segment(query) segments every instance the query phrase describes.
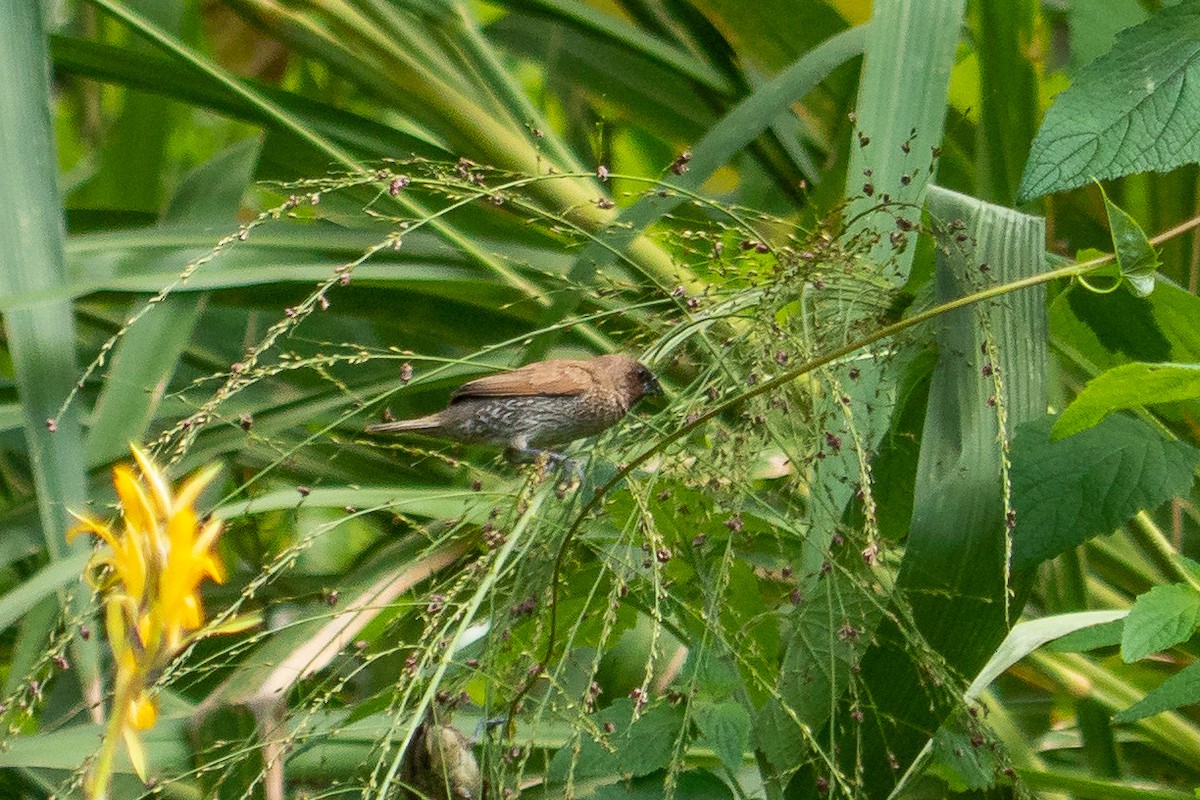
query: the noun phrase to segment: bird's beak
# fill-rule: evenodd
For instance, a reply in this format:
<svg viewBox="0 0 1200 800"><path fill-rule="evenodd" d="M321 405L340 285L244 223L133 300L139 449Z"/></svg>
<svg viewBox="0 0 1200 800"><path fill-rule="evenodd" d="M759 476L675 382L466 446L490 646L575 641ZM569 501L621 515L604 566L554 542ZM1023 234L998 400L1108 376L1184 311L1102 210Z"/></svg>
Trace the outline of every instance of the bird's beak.
<svg viewBox="0 0 1200 800"><path fill-rule="evenodd" d="M663 392L661 385L655 377L651 376L642 383L642 392L643 396L661 396Z"/></svg>

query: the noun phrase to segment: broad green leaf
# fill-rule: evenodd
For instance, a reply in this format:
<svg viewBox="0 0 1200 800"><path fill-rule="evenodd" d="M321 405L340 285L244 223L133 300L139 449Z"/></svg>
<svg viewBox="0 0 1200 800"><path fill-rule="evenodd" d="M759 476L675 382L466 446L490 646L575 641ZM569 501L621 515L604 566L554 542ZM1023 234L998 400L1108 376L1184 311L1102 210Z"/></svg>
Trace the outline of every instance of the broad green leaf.
<svg viewBox="0 0 1200 800"><path fill-rule="evenodd" d="M1161 684L1132 706L1114 715L1113 722L1120 724L1130 723L1159 713L1200 703L1200 662L1193 662L1168 678Z"/></svg>
<svg viewBox="0 0 1200 800"><path fill-rule="evenodd" d="M911 624L921 632L923 643L941 653L949 669L973 675L990 659L1022 607L1029 583L1006 563L1007 532L1003 481L1004 457L998 442L1023 421L1043 416L1046 408L1044 295L1036 291L1009 295L997 301L961 309L939 318L937 329L938 362L931 378L921 443L908 541L896 587L911 604L911 622L880 625L879 642L863 659L862 674L881 719L904 719L904 724L889 727L885 736L872 738L871 779L891 785L901 776L889 767L890 755L907 765L928 742L928 736L953 709L953 704L935 701L923 679L927 667L914 654ZM974 291L981 274L1002 283L1042 271L1045 229L1044 220L931 186L927 205L937 233L936 300L946 303ZM1004 427L995 409L1000 401L1008 412Z"/></svg>
<svg viewBox="0 0 1200 800"><path fill-rule="evenodd" d="M1124 662L1130 663L1167 649L1191 637L1200 621L1200 592L1189 585L1180 583L1153 587L1147 592L1137 597L1126 619L1121 644L1121 652Z"/></svg>
<svg viewBox="0 0 1200 800"><path fill-rule="evenodd" d="M1160 265L1158 256L1141 226L1127 213L1111 201L1101 187L1118 266L1123 277L1128 280L1136 295L1143 298L1153 291L1155 283L1155 275Z"/></svg>
<svg viewBox="0 0 1200 800"><path fill-rule="evenodd" d="M1055 439L1060 439L1094 426L1112 412L1160 403L1200 399L1200 365L1180 364L1151 364L1135 362L1108 370L1089 382L1074 400L1065 409L1052 428L1052 434Z"/></svg>
<svg viewBox="0 0 1200 800"><path fill-rule="evenodd" d="M1094 179L1108 179L1140 172L1163 171L1200 160L1200 140L1193 134L1200 121L1200 4L1185 2L1164 8L1144 23L1118 34L1114 48L1079 71L1071 87L1060 93L1047 113L1033 145L1019 189L1020 201L1081 186Z"/></svg>
<svg viewBox="0 0 1200 800"><path fill-rule="evenodd" d="M1155 508L1173 497L1186 493L1193 483L1193 472L1200 464L1200 450L1180 441L1167 441L1148 423L1119 414L1068 438L1052 441L1050 435L1053 419L1049 417L1019 427L1012 446L1012 495L1017 527L1012 560L1014 570L1033 566L1126 523L1139 510Z"/></svg>
<svg viewBox="0 0 1200 800"><path fill-rule="evenodd" d="M889 262L888 277L899 286L907 280L915 247L896 251L887 234L895 230L897 217L911 217L924 207L926 191L937 175L937 151L942 147L950 77L956 58L966 3L962 0L895 0L874 5L865 50L857 104L855 141L851 144L845 195L852 198L846 209L848 216L865 214L850 232L866 229L881 232L880 242L871 253L881 264ZM875 190L869 197L859 189L866 169ZM880 209L880 196L887 194L893 203Z"/></svg>
<svg viewBox="0 0 1200 800"><path fill-rule="evenodd" d="M740 703L729 701L702 706L696 710L696 721L702 737L702 742L712 748L725 767L731 772L736 772L741 766L749 745L751 725L750 715Z"/></svg>

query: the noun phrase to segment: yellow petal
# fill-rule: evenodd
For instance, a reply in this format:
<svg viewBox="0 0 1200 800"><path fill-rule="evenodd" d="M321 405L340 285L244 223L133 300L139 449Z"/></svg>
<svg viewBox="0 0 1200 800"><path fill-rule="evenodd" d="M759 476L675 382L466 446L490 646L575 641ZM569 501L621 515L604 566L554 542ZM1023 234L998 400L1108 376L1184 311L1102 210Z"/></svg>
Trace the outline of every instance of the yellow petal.
<svg viewBox="0 0 1200 800"><path fill-rule="evenodd" d="M109 641L118 664L120 666L121 652L128 647L126 633L127 629L121 601L110 595L104 606L105 616L105 626Z"/></svg>
<svg viewBox="0 0 1200 800"><path fill-rule="evenodd" d="M220 465L214 463L194 473L183 485L176 496L174 503L174 508L193 507L199 495L216 476L220 470Z"/></svg>
<svg viewBox="0 0 1200 800"><path fill-rule="evenodd" d="M207 554L198 559L203 573L212 579L216 583L223 584L227 576L223 563L218 556Z"/></svg>
<svg viewBox="0 0 1200 800"><path fill-rule="evenodd" d="M188 594L183 598L181 606L181 612L179 617L179 621L182 627L187 630L194 630L200 627L203 623L203 614L201 605L198 596L194 594Z"/></svg>
<svg viewBox="0 0 1200 800"><path fill-rule="evenodd" d="M135 774L145 783L147 775L146 755L138 733L131 727L126 727L124 731L124 738L131 763Z"/></svg>
<svg viewBox="0 0 1200 800"><path fill-rule="evenodd" d="M211 517L205 524L196 538L194 547L200 551L208 551L215 543L216 539L221 532L223 525L222 521Z"/></svg>
<svg viewBox="0 0 1200 800"><path fill-rule="evenodd" d="M147 538L151 537L157 526L157 515L154 507L144 491L142 485L135 477L132 471L123 464L114 468L114 483L122 508L122 514L125 519L127 527Z"/></svg>
<svg viewBox="0 0 1200 800"><path fill-rule="evenodd" d="M107 524L93 518L78 514L74 512L69 512L78 522L66 532L66 538L68 542L73 541L80 533L90 533L99 537L115 549L118 545L116 536Z"/></svg>
<svg viewBox="0 0 1200 800"><path fill-rule="evenodd" d="M131 702L130 713L130 722L138 731L150 729L156 723L158 711L156 701L147 693L143 692Z"/></svg>
<svg viewBox="0 0 1200 800"><path fill-rule="evenodd" d="M154 501L160 518L164 518L170 514L173 507L169 485L163 473L148 455L135 445L131 444L130 448L141 470L144 479L151 488Z"/></svg>

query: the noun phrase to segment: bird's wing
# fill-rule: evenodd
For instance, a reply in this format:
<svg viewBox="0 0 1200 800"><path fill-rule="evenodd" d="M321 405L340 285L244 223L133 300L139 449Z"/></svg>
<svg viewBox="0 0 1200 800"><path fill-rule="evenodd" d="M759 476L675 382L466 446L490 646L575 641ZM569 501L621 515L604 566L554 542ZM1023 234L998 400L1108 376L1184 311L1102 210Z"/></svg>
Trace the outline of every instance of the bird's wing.
<svg viewBox="0 0 1200 800"><path fill-rule="evenodd" d="M486 376L467 383L455 392L452 403L466 398L524 396L570 396L582 394L593 386L595 379L590 371L579 361L565 360L549 360L528 365L510 372Z"/></svg>

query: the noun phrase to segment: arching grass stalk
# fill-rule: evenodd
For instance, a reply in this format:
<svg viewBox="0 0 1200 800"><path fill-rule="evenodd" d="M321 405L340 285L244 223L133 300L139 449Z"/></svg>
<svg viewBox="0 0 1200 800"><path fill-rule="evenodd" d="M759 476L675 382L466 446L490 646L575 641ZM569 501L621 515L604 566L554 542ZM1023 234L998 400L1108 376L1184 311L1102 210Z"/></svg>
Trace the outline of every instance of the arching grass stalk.
<svg viewBox="0 0 1200 800"><path fill-rule="evenodd" d="M712 419L750 399L770 392L851 354L953 311L1021 290L1063 278L1077 278L1111 263L1117 258L1114 253L1066 266L974 292L882 327L867 335L805 362L755 386L714 405L679 428L661 438L622 467L587 500L565 535L556 554L551 580L550 616L546 652L540 663L549 664L557 644L557 595L563 560L568 549L583 523L613 489L620 485L629 474L646 462ZM1150 239L1151 244L1156 246L1200 226L1200 215ZM540 677L539 672L532 675L516 694L509 707L509 723L510 729L520 702Z"/></svg>

